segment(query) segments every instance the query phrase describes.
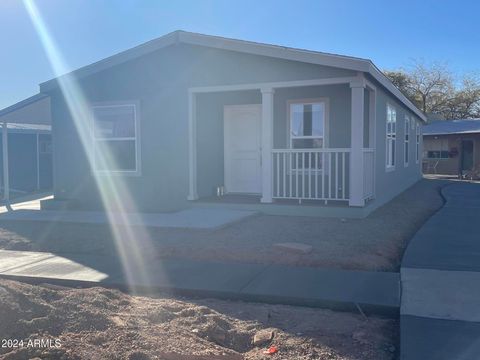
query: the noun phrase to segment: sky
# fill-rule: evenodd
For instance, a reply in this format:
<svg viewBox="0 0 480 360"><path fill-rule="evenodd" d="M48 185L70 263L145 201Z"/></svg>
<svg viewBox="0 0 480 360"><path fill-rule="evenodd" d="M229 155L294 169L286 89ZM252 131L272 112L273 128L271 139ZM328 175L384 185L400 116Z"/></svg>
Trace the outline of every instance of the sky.
<svg viewBox="0 0 480 360"><path fill-rule="evenodd" d="M445 63L457 74L480 72L480 30L477 24L480 2L476 1L404 0L400 1L378 0L291 0L189 0L34 0L70 69L78 68L178 29L202 33L361 57L371 59L380 69L394 69L411 66L414 60ZM0 0L0 109L39 92L38 84L55 76L32 24L21 0Z"/></svg>

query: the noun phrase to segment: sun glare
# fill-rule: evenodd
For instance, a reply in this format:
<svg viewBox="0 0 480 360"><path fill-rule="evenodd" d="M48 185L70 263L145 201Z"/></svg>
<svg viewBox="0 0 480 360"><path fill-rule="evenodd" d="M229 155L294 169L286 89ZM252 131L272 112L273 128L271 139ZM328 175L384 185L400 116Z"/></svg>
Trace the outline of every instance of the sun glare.
<svg viewBox="0 0 480 360"><path fill-rule="evenodd" d="M68 73L69 69L63 57L37 7L33 0L24 0L23 2L40 40L57 79L64 99L74 123L84 151L88 156L89 165L108 217L110 227L115 241L115 245L121 260L124 273L130 290L134 291L137 286L147 289L151 284L150 278L145 268L144 263L153 259L146 260L144 255L150 251L141 251L141 249L149 249L151 242L149 234L145 226L138 226L132 227L132 217L138 214L136 205L122 177L105 175L99 176L95 175L93 168L92 140L91 135L92 130L89 119L91 118L89 103L78 82L73 75ZM102 148L102 153L97 155L96 161L100 163L103 169L111 166L115 159L106 148Z"/></svg>

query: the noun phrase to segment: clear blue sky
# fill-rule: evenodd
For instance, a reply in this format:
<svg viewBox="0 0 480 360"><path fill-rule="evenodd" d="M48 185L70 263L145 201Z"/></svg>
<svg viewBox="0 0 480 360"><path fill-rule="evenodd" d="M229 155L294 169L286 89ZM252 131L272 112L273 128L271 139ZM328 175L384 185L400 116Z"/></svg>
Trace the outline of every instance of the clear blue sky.
<svg viewBox="0 0 480 360"><path fill-rule="evenodd" d="M458 73L480 71L480 31L478 27L479 1L403 1L337 0L323 1L217 0L168 1L152 0L35 0L71 70L77 68L178 29L249 40L369 58L383 70L409 65L413 59L448 62L452 70ZM38 92L38 84L53 77L53 73L34 29L20 0L0 0L0 109Z"/></svg>

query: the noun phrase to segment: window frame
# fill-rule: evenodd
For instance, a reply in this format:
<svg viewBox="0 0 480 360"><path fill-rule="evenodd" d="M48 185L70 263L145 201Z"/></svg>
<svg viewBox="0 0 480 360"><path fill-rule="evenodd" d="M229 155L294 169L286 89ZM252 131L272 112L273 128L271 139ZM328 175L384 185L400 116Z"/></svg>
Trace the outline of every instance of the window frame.
<svg viewBox="0 0 480 360"><path fill-rule="evenodd" d="M96 175L119 176L141 176L141 156L140 121L140 110L139 101L135 100L128 100L126 101L98 102L92 104L90 108L91 116L91 139L92 143L91 160L93 171ZM95 126L94 109L99 108L114 108L116 107L133 107L135 136L131 137L112 138L102 137L97 138L95 134ZM99 141L134 141L135 155L135 170L107 170L97 169L97 165L95 153L98 140Z"/></svg>
<svg viewBox="0 0 480 360"><path fill-rule="evenodd" d="M412 120L410 116L406 115L405 117L404 132L404 166L407 167L409 166L410 158L410 127L410 123L413 119Z"/></svg>
<svg viewBox="0 0 480 360"><path fill-rule="evenodd" d="M396 167L397 151L396 147L397 139L397 112L396 107L387 102L386 111L386 128L385 126L386 132L385 140L386 150L386 172L394 171ZM390 121L389 118L389 110L394 112L395 116L395 121ZM391 122L394 124L394 131L389 132L388 127ZM390 160L390 155L392 152L393 148L393 154ZM392 163L389 162L392 160Z"/></svg>
<svg viewBox="0 0 480 360"><path fill-rule="evenodd" d="M329 98L325 97L321 97L319 98L315 98L293 99L288 100L286 108L287 114L286 118L287 122L287 131L286 135L287 147L288 149L297 150L308 150L308 148L298 149L293 148L293 139L318 139L322 137L323 143L321 148L311 148L312 150L319 149L327 149L329 146ZM307 105L310 104L316 104L318 103L323 103L324 109L324 120L323 137L315 136L300 136L292 137L291 132L291 106L297 104ZM326 170L323 163L321 168L312 169L308 168L299 168L289 165L288 173L294 173L298 171L300 172L307 171L320 173Z"/></svg>
<svg viewBox="0 0 480 360"><path fill-rule="evenodd" d="M416 164L419 164L420 160L420 152L421 132L420 128L421 129L419 122L417 120L416 124L415 133L416 152Z"/></svg>

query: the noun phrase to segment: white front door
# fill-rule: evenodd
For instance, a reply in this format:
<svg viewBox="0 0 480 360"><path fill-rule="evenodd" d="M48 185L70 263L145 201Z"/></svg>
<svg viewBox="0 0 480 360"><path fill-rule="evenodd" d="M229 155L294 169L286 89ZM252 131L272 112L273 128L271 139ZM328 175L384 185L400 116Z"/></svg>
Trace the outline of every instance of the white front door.
<svg viewBox="0 0 480 360"><path fill-rule="evenodd" d="M230 105L224 107L224 152L225 182L226 192L231 193L246 193L257 194L261 193L261 119L262 109L261 104L253 104L251 105Z"/></svg>

